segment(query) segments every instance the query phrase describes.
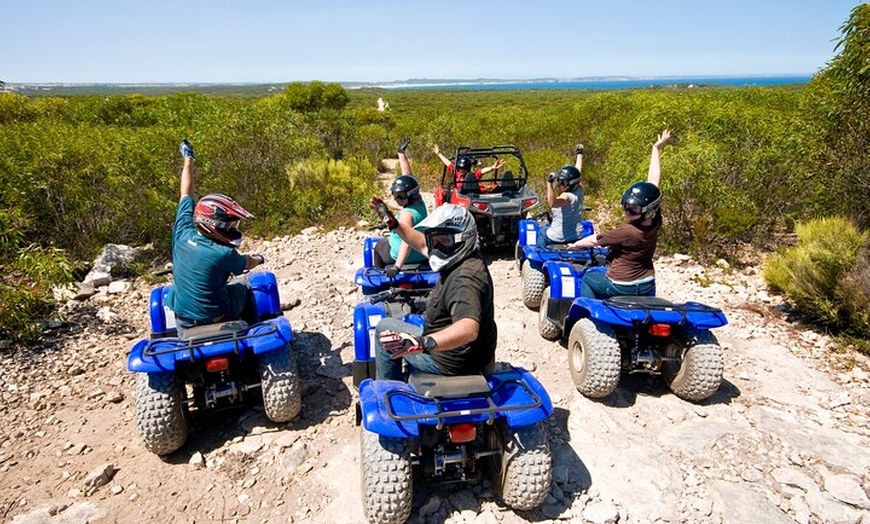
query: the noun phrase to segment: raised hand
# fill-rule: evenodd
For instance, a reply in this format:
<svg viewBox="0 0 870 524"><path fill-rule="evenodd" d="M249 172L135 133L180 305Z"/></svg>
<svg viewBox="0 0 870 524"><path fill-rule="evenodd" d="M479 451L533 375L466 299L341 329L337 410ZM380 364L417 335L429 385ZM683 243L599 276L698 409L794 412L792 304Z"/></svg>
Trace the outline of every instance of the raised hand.
<svg viewBox="0 0 870 524"><path fill-rule="evenodd" d="M369 205L378 215L386 226L391 230L397 228L399 224L394 214L389 209L383 199L377 196L372 196Z"/></svg>
<svg viewBox="0 0 870 524"><path fill-rule="evenodd" d="M191 158L196 159L193 148L191 144L188 139L184 138L179 146L179 150L184 158Z"/></svg>
<svg viewBox="0 0 870 524"><path fill-rule="evenodd" d="M406 149L409 144L411 140L409 136L405 135L402 139L399 144L398 149L398 153L400 154L404 154Z"/></svg>
<svg viewBox="0 0 870 524"><path fill-rule="evenodd" d="M665 129L658 137L655 143L654 142L654 147L659 148L667 143L671 138L671 134L669 130Z"/></svg>

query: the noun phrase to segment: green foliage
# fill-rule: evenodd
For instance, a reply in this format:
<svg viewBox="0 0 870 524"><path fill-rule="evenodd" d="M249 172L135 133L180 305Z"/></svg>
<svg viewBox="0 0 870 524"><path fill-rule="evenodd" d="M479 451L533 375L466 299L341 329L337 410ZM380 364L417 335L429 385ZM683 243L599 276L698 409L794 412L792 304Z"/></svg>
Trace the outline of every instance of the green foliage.
<svg viewBox="0 0 870 524"><path fill-rule="evenodd" d="M813 80L810 87L810 97L805 109L808 115L806 137L815 146L811 151L810 159L819 173L825 173L825 183L819 191L827 195L826 203L841 213L848 215L864 227L870 227L870 167L870 157L867 153L870 148L870 4L864 3L853 8L849 20L841 27L841 36L836 47L838 53Z"/></svg>
<svg viewBox="0 0 870 524"><path fill-rule="evenodd" d="M345 161L312 159L285 166L290 198L298 216L306 219L305 223L319 223L322 219L333 224L344 223L365 213L368 208L369 198L378 191L375 181L373 166L363 159L352 158Z"/></svg>
<svg viewBox="0 0 870 524"><path fill-rule="evenodd" d="M17 340L23 342L33 341L41 332L37 320L50 310L54 302L52 288L57 285L70 282L72 278L72 266L65 254L60 250L53 248L43 248L32 244L20 248L15 256L7 259L0 267L3 276L0 282L0 338Z"/></svg>
<svg viewBox="0 0 870 524"><path fill-rule="evenodd" d="M870 269L867 258L867 244L870 237L867 232L862 232L846 219L834 217L797 224L796 231L799 240L794 247L783 249L766 263L763 272L766 281L774 288L785 293L808 319L837 330L858 334L864 338L870 338L870 333L866 306L870 290Z"/></svg>
<svg viewBox="0 0 870 524"><path fill-rule="evenodd" d="M308 83L297 82L289 84L284 91L284 95L288 98L292 110L303 112L315 112L327 109L336 110L343 110L349 100L348 94L340 84L334 83L325 84L319 81L313 81Z"/></svg>

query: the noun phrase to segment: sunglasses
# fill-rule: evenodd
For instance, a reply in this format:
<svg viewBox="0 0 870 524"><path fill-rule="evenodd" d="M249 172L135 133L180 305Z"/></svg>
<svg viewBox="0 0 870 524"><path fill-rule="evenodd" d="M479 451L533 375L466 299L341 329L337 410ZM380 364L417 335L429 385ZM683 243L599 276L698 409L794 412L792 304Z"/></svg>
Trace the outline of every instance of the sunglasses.
<svg viewBox="0 0 870 524"><path fill-rule="evenodd" d="M632 204L623 204L623 208L625 212L634 215L642 215L642 208L640 205Z"/></svg>

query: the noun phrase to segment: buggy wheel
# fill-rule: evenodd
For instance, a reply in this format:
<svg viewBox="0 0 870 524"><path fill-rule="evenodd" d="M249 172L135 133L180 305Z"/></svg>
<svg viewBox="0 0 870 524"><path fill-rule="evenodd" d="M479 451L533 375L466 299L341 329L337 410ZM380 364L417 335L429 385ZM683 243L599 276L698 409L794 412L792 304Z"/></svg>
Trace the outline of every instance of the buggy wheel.
<svg viewBox="0 0 870 524"><path fill-rule="evenodd" d="M556 341L560 339L562 334L561 328L548 317L548 308L550 293L550 287L546 286L543 291L539 309L539 334L545 339L551 341Z"/></svg>
<svg viewBox="0 0 870 524"><path fill-rule="evenodd" d="M546 277L544 273L532 267L527 260L522 266L523 292L523 301L525 306L530 309L534 310L539 307L544 288L546 285Z"/></svg>
<svg viewBox="0 0 870 524"><path fill-rule="evenodd" d="M515 428L510 428L503 422L487 427L486 440L487 450L502 450L499 455L488 457L484 465L487 473L499 497L510 507L520 510L530 510L539 506L546 498L550 490L552 478L552 460L544 428L541 423Z"/></svg>
<svg viewBox="0 0 870 524"><path fill-rule="evenodd" d="M723 372L723 362L720 345L714 335L708 330L702 330L692 334L688 341L675 339L669 342L664 351L666 357L679 359L675 361L667 361L663 367L663 377L674 394L686 400L693 401L701 401L711 396L720 388Z"/></svg>
<svg viewBox="0 0 870 524"><path fill-rule="evenodd" d="M179 449L184 443L188 435L188 429L182 393L182 385L173 372L167 373L146 373L139 374L135 395L135 409L138 431L146 447L149 451L158 455L166 455Z"/></svg>
<svg viewBox="0 0 870 524"><path fill-rule="evenodd" d="M297 416L301 408L301 391L295 358L289 344L280 349L259 355L259 369L263 401L266 414L271 421L278 423L288 422Z"/></svg>
<svg viewBox="0 0 870 524"><path fill-rule="evenodd" d="M361 480L365 515L369 522L381 524L402 524L411 515L413 498L413 480L411 462L412 440L380 436L361 427Z"/></svg>
<svg viewBox="0 0 870 524"><path fill-rule="evenodd" d="M618 384L620 372L620 349L612 329L603 324L595 323L590 318L583 318L576 322L570 333L569 342L569 354L568 358L572 379L577 389L584 395L591 398L603 398L613 392Z"/></svg>

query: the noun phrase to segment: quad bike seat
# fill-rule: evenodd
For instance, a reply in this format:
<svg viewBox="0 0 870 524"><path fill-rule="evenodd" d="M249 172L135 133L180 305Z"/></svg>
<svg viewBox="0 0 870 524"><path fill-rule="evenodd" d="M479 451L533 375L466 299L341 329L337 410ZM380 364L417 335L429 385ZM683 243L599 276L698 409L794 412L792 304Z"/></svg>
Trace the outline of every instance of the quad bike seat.
<svg viewBox="0 0 870 524"><path fill-rule="evenodd" d="M673 303L663 298L652 296L616 296L605 299L604 303L618 308L629 309L669 309L674 307Z"/></svg>
<svg viewBox="0 0 870 524"><path fill-rule="evenodd" d="M186 328L178 327L178 339L185 341L197 341L220 336L229 336L235 333L247 330L249 326L245 321L239 320L229 321L203 325L190 328Z"/></svg>
<svg viewBox="0 0 870 524"><path fill-rule="evenodd" d="M448 376L420 373L412 373L408 381L417 393L429 398L460 398L489 392L490 388L486 378L481 374L453 376Z"/></svg>

